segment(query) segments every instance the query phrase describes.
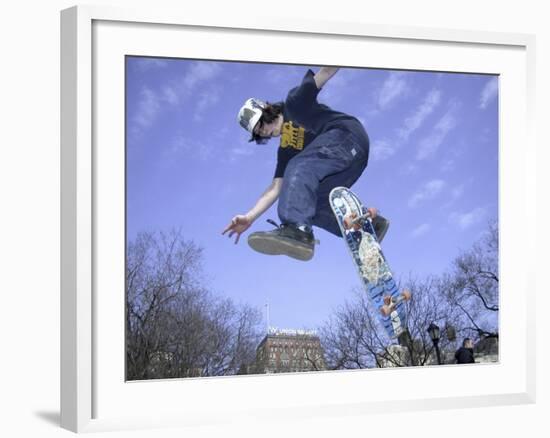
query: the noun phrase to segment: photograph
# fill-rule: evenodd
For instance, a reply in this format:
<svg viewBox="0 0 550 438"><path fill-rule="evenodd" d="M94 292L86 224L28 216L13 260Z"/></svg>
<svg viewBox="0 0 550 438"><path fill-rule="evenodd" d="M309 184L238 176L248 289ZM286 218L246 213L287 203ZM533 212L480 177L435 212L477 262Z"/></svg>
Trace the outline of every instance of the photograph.
<svg viewBox="0 0 550 438"><path fill-rule="evenodd" d="M125 372L127 381L232 376L432 366L468 366L499 361L499 76L490 74L157 57L125 55L125 292Z"/></svg>

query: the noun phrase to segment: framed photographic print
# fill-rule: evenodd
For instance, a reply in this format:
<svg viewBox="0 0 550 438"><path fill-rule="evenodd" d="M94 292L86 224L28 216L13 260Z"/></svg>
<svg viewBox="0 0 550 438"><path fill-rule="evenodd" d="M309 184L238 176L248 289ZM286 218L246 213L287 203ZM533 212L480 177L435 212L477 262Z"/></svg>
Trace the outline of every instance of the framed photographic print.
<svg viewBox="0 0 550 438"><path fill-rule="evenodd" d="M213 424L288 415L297 418L325 415L533 402L534 396L534 276L531 260L535 234L534 145L532 136L534 40L532 36L308 21L297 23L275 18L228 22L213 16L75 6L62 12L62 427L77 431ZM329 196L338 186L350 187L366 208L337 215L342 202Z"/></svg>

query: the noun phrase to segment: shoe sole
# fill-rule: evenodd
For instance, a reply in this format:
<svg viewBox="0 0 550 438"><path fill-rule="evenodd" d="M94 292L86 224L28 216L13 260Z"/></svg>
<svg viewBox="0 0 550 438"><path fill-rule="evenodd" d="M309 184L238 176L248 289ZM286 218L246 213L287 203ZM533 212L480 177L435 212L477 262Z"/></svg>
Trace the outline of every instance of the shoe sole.
<svg viewBox="0 0 550 438"><path fill-rule="evenodd" d="M260 253L270 255L286 255L292 258L303 261L308 261L312 259L313 255L313 250L305 246L301 246L295 241L288 239L289 240L279 237L275 238L268 235L259 235L251 234L248 238L248 243L251 248Z"/></svg>

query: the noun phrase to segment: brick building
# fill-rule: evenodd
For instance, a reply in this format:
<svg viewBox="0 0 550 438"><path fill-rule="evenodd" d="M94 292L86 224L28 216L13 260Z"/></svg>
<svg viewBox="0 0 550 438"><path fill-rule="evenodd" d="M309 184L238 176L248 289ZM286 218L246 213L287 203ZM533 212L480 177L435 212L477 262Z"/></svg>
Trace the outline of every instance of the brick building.
<svg viewBox="0 0 550 438"><path fill-rule="evenodd" d="M325 370L326 366L324 356L319 337L313 332L297 330L284 330L270 329L269 333L266 335L257 348L256 353L256 358L254 366L256 373L275 373L292 372L315 371Z"/></svg>

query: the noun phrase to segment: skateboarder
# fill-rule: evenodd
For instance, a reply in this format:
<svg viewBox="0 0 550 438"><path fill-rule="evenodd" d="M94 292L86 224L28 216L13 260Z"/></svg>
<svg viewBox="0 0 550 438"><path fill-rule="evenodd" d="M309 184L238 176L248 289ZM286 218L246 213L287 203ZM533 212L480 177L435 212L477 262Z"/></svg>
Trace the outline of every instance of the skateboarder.
<svg viewBox="0 0 550 438"><path fill-rule="evenodd" d="M279 198L278 213L281 222L279 226L271 221L277 228L271 231L257 232L250 235L248 241L253 249L266 254L284 254L300 260L308 260L313 257L315 242L312 226L317 226L341 238L341 232L329 204L329 194L332 188L339 186L351 187L361 175L367 166L369 153L369 138L363 126L356 117L334 110L317 101L317 95L330 78L339 70L334 67L322 67L315 75L311 69L307 71L300 85L290 90L284 102L271 103L252 98L248 99L238 113L238 121L251 135L250 141L265 145L271 137L280 137L276 166L273 181L247 213L234 216L222 234L229 232L229 237L236 236L235 243L239 240L241 234Z"/></svg>

